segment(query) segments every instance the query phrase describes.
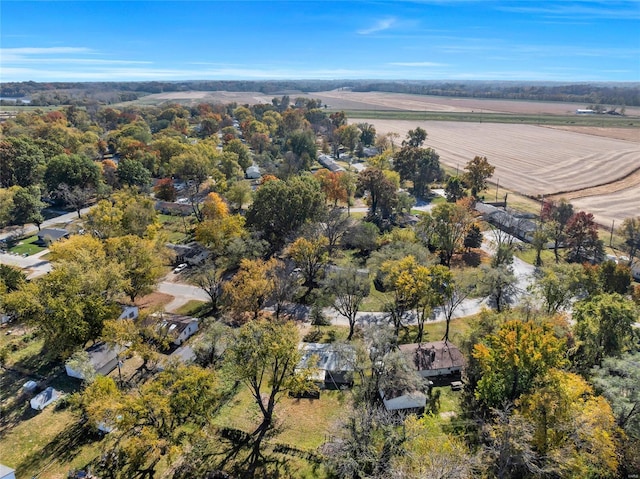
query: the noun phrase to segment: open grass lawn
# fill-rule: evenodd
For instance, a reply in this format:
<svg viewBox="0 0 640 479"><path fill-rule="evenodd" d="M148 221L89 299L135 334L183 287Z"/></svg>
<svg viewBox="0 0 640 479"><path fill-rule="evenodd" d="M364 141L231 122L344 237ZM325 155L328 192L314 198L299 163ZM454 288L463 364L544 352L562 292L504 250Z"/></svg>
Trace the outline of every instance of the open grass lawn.
<svg viewBox="0 0 640 479"><path fill-rule="evenodd" d="M334 425L344 414L349 405L351 392L331 391L321 391L320 399L300 399L283 396L276 408L276 435L269 441L273 444L281 443L308 451L314 451L327 440L328 436L334 434ZM214 421L219 426L238 428L250 434L260 423L262 417L256 404L248 389L242 386L238 393L221 410Z"/></svg>
<svg viewBox="0 0 640 479"><path fill-rule="evenodd" d="M450 324L449 339L452 343L456 344L468 334L473 325L476 320L475 316L453 319ZM426 322L424 327L423 342L439 341L443 339L446 329L446 322L442 321L438 322ZM417 326L413 325L400 331L399 338L399 343L404 344L415 343L417 335Z"/></svg>
<svg viewBox="0 0 640 479"><path fill-rule="evenodd" d="M168 238L168 241L172 243L181 243L186 242L192 238L191 235L194 220L192 216L185 217L174 215L159 214L158 218Z"/></svg>
<svg viewBox="0 0 640 479"><path fill-rule="evenodd" d="M536 257L536 252L534 248L529 245L525 245L524 248L520 249L516 248L514 251L514 255L520 259L534 266ZM553 249L546 249L541 251L541 257L543 266L548 266L555 263L555 257Z"/></svg>
<svg viewBox="0 0 640 479"><path fill-rule="evenodd" d="M38 240L37 234L19 241L17 244L9 249L11 253L23 255L25 254L32 255L40 252L46 249L33 243Z"/></svg>
<svg viewBox="0 0 640 479"><path fill-rule="evenodd" d="M195 300L190 300L185 304L178 308L175 312L178 314L190 316L199 316L203 312L205 312L210 308L206 307L209 303L203 301Z"/></svg>

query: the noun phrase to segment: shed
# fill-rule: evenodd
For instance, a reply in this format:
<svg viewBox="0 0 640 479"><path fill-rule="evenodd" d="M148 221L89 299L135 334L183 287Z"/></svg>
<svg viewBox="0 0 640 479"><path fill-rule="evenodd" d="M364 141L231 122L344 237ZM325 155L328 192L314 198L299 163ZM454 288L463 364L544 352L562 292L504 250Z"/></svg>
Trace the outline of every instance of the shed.
<svg viewBox="0 0 640 479"><path fill-rule="evenodd" d="M319 387L329 389L338 389L353 385L353 372L356 355L355 349L351 346L347 345L337 345L333 343L301 343L299 346L301 357L296 369L302 369L310 367L316 370L311 378Z"/></svg>
<svg viewBox="0 0 640 479"><path fill-rule="evenodd" d="M31 407L35 410L43 410L47 406L58 399L60 396L60 392L56 390L52 387L47 387L46 389L31 399L30 402Z"/></svg>
<svg viewBox="0 0 640 479"><path fill-rule="evenodd" d="M115 369L118 363L118 353L123 350L109 346L105 343L101 342L93 345L85 350L89 356L89 360L96 373L105 376ZM84 375L82 372L74 370L69 364L65 364L65 368L68 376L80 379L85 379Z"/></svg>
<svg viewBox="0 0 640 479"><path fill-rule="evenodd" d="M38 239L35 243L40 244L38 245L46 246L52 243L61 239L69 237L69 233L67 230L58 228L46 228L39 231L37 235Z"/></svg>
<svg viewBox="0 0 640 479"><path fill-rule="evenodd" d="M0 479L16 479L15 472L15 470L5 465L1 464L0 465Z"/></svg>
<svg viewBox="0 0 640 479"><path fill-rule="evenodd" d="M460 375L464 364L464 357L458 348L450 342L442 341L419 343L400 345L399 348L405 357L408 364L423 378L429 378L441 376Z"/></svg>
<svg viewBox="0 0 640 479"><path fill-rule="evenodd" d="M420 391L410 391L388 390L380 389L380 395L383 401L385 408L389 411L422 412L426 405L426 395Z"/></svg>

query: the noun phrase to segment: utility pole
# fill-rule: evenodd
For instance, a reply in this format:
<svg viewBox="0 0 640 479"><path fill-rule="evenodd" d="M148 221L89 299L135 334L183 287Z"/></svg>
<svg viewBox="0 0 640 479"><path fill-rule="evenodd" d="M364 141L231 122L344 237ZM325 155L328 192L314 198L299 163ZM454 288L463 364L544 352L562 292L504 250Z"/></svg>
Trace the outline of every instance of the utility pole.
<svg viewBox="0 0 640 479"><path fill-rule="evenodd" d="M498 196L499 182L499 178L497 178L496 189L496 197L495 201L497 202L498 200Z"/></svg>
<svg viewBox="0 0 640 479"><path fill-rule="evenodd" d="M612 220L612 224L610 234L610 240L609 247L612 247L612 243L614 228L615 220Z"/></svg>

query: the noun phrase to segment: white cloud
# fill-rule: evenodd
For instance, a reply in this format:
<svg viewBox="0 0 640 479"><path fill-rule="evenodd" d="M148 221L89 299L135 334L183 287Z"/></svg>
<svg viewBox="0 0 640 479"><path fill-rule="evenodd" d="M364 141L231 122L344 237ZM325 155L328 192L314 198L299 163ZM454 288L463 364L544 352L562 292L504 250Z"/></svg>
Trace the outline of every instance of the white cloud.
<svg viewBox="0 0 640 479"><path fill-rule="evenodd" d="M374 25L368 28L362 29L357 31L358 34L363 35L368 35L379 32L387 30L394 26L396 23L396 19L391 17L384 19L378 20Z"/></svg>

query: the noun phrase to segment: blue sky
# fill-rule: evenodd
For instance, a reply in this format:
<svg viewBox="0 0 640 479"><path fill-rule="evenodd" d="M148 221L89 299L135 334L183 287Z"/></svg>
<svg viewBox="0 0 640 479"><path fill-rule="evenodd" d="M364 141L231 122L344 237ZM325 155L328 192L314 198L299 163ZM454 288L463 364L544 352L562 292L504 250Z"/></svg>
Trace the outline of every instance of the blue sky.
<svg viewBox="0 0 640 479"><path fill-rule="evenodd" d="M364 79L590 81L640 81L640 0L582 1L525 0L509 1L440 0L390 1L260 1L106 1L0 1L0 81L85 81L231 79Z"/></svg>

